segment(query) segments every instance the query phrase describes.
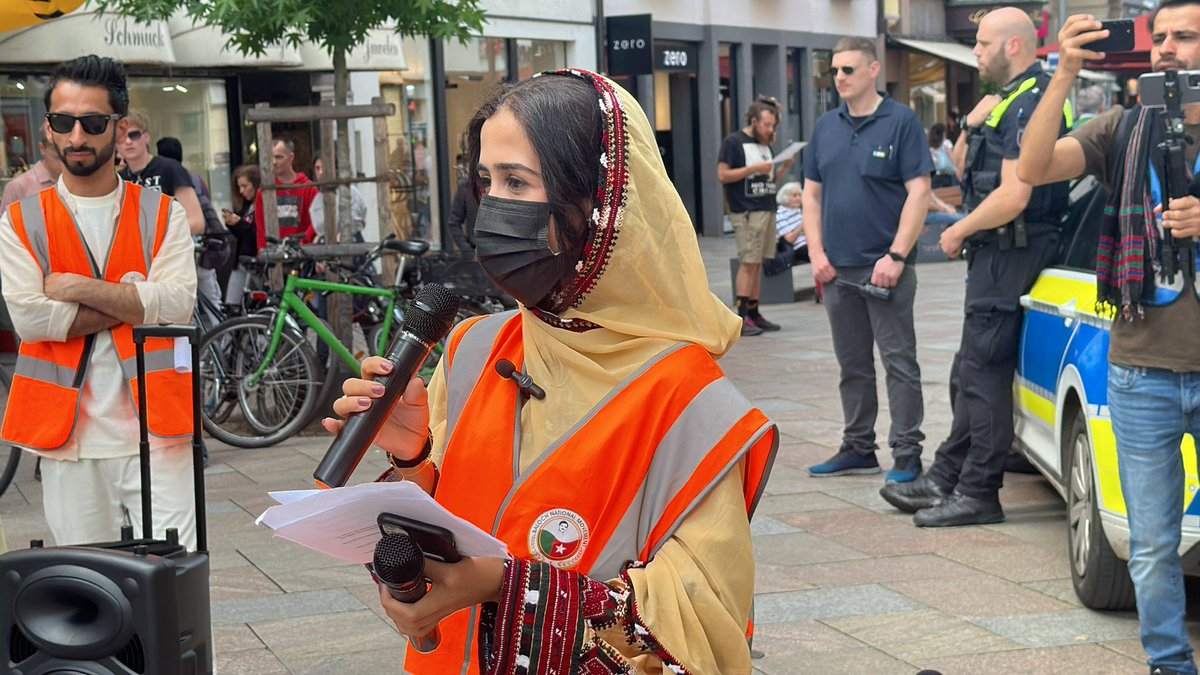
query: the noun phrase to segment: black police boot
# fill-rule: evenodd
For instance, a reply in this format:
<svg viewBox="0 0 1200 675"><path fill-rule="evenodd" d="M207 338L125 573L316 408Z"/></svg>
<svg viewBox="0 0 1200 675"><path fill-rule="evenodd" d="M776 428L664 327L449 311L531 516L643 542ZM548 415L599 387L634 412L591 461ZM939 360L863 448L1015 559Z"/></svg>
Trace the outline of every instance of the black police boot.
<svg viewBox="0 0 1200 675"><path fill-rule="evenodd" d="M939 503L919 511L914 515L913 522L917 527L948 527L1000 523L1006 518L997 498L988 500L971 497L955 491Z"/></svg>
<svg viewBox="0 0 1200 675"><path fill-rule="evenodd" d="M922 474L912 481L903 483L895 482L887 482L880 490L881 497L890 504L898 509L907 513L915 513L919 511L936 505L947 497L948 493L926 474Z"/></svg>

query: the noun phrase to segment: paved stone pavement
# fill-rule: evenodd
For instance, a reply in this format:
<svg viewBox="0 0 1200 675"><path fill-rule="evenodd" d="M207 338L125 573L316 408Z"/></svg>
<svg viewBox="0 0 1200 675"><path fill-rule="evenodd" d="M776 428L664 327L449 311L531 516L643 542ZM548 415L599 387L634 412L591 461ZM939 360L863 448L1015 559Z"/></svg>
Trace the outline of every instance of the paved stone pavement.
<svg viewBox="0 0 1200 675"><path fill-rule="evenodd" d="M927 667L946 673L1146 673L1134 615L1095 612L1082 608L1073 595L1066 555L1064 506L1057 494L1041 477L1009 474L1001 496L1009 519L1000 525L948 530L918 530L877 496L882 476L812 479L804 469L830 455L839 444L841 420L836 367L822 306L806 301L763 307L768 317L784 326L781 332L743 340L721 364L729 374L780 426L783 440L765 497L754 521L758 627L756 672L771 675L798 673L913 673ZM211 594L220 674L398 672L404 643L380 611L374 586L363 570L274 538L252 521L271 503L267 490L305 488L329 440L316 434L257 451L229 448L213 443L206 477L212 562ZM960 331L963 263L919 265L918 341L926 410L927 458L949 428L947 374ZM11 546L48 535L41 514L41 485L32 479L32 462L24 461L15 487L0 499L0 510ZM730 300L728 261L734 246L731 238L701 240L712 287L720 298ZM385 467L379 456L370 455L359 470L357 480L367 480ZM879 437L886 438L887 417L881 377ZM807 268L793 270L797 288L812 288Z"/></svg>

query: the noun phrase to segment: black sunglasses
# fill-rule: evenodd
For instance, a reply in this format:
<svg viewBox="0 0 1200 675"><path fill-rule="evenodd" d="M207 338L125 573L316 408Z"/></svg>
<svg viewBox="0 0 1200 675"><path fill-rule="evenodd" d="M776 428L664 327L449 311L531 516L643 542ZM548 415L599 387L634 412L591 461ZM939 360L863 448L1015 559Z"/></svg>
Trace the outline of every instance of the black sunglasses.
<svg viewBox="0 0 1200 675"><path fill-rule="evenodd" d="M852 66L840 66L841 73L847 76L851 75L855 72L856 68ZM836 77L839 67L831 67L827 73L832 77Z"/></svg>
<svg viewBox="0 0 1200 675"><path fill-rule="evenodd" d="M134 129L127 132L128 139L135 142L139 140L143 137L144 133L143 131Z"/></svg>
<svg viewBox="0 0 1200 675"><path fill-rule="evenodd" d="M62 113L47 113L45 117L54 133L67 134L72 132L77 121L81 126L84 132L89 135L98 135L104 133L110 120L116 121L123 117L119 114L91 114L78 116Z"/></svg>

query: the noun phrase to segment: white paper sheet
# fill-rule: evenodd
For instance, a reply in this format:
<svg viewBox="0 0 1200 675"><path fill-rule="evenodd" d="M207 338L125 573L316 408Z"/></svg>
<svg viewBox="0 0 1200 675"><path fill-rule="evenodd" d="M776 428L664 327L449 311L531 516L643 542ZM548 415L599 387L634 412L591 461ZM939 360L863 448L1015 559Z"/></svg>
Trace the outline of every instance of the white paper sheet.
<svg viewBox="0 0 1200 675"><path fill-rule="evenodd" d="M793 142L778 154L772 158L771 162L774 164L779 164L789 159L794 156L807 145L807 142Z"/></svg>
<svg viewBox="0 0 1200 675"><path fill-rule="evenodd" d="M449 529L454 534L458 549L463 555L475 557L508 557L507 549L504 543L445 509L415 484L406 482L371 483L326 490L304 490L273 492L271 496L282 503L268 508L255 522L272 527L276 535L317 551L354 563L371 563L375 545L381 535L375 519L382 512L390 512Z"/></svg>

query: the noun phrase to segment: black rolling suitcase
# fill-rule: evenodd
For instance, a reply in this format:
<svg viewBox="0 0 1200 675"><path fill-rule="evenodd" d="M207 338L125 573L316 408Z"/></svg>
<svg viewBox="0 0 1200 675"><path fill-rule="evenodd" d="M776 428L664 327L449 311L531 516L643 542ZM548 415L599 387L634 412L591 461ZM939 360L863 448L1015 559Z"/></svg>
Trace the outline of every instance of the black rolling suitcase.
<svg viewBox="0 0 1200 675"><path fill-rule="evenodd" d="M44 674L70 672L109 675L156 674L205 675L214 672L209 593L209 555L207 549L200 411L199 330L193 326L143 326L134 328L139 388L140 447L143 530L141 538L134 538L131 526L122 529L121 541L44 549L36 540L29 549L0 555L0 673ZM169 528L164 539L153 539L144 354L145 339L187 337L191 343L194 434L192 448L196 506L197 550L189 552L178 540L178 532Z"/></svg>

